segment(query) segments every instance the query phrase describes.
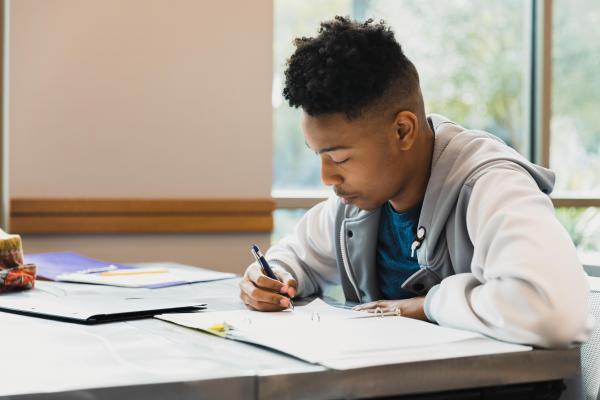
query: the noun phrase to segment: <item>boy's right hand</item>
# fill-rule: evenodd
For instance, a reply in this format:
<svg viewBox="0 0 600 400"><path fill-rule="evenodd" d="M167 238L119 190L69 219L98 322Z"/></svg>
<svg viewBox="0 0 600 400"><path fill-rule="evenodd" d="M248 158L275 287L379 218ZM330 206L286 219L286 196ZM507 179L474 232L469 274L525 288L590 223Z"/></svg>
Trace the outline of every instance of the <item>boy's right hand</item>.
<svg viewBox="0 0 600 400"><path fill-rule="evenodd" d="M262 271L258 264L254 263L248 267L240 284L240 297L246 306L254 310L263 311L280 311L288 308L290 304L290 299L296 295L297 283L291 274L279 268L273 268L273 272L277 275L280 281L272 279L262 273Z"/></svg>

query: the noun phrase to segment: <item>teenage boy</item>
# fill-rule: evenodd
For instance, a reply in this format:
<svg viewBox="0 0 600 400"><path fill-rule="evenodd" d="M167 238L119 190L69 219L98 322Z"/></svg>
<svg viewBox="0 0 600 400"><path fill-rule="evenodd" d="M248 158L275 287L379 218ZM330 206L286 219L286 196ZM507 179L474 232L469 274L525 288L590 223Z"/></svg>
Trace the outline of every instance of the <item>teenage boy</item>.
<svg viewBox="0 0 600 400"><path fill-rule="evenodd" d="M391 30L384 23L358 22L338 17L322 24L317 37L295 39L296 49L288 63L284 96L292 106L302 108L302 125L307 146L320 157L322 181L333 188L336 195L308 210L291 235L272 246L265 255L281 282L264 276L257 263L249 266L240 285L242 301L251 308L268 312L287 308L292 297L313 295L336 297L343 292L344 301L359 304L355 309L391 311L403 316L431 321L446 326L476 331L502 340L548 347L565 346L586 340L593 325L588 308L588 284L570 238L555 217L550 195L554 182L553 172L533 164L488 132L465 129L440 115L426 115L417 70L403 53Z"/></svg>

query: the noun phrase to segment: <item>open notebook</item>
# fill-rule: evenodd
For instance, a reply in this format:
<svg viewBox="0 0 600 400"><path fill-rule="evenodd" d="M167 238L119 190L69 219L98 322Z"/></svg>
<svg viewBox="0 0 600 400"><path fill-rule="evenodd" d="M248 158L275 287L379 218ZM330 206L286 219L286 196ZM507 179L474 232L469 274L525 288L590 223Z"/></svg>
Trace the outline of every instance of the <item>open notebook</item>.
<svg viewBox="0 0 600 400"><path fill-rule="evenodd" d="M346 369L414 361L449 358L531 350L531 347L497 341L473 332L443 327L422 321L396 316L381 317L331 306L318 299L305 306L298 306L293 310L271 313L246 310L160 315L156 318L221 336L228 339L237 340L270 348L286 353L309 362L320 364L333 369Z"/></svg>

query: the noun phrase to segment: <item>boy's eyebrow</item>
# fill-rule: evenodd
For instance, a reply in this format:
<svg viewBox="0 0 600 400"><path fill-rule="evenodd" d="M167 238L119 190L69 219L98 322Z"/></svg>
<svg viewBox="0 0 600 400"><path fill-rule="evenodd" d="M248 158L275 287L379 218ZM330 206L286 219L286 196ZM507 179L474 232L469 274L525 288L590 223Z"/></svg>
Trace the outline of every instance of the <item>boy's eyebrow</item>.
<svg viewBox="0 0 600 400"><path fill-rule="evenodd" d="M332 146L323 148L317 151L314 152L317 154L321 154L327 152L332 152L332 151L348 149L351 147L347 146L339 145L337 146ZM306 141L305 140L305 145L307 146L309 150L313 151Z"/></svg>

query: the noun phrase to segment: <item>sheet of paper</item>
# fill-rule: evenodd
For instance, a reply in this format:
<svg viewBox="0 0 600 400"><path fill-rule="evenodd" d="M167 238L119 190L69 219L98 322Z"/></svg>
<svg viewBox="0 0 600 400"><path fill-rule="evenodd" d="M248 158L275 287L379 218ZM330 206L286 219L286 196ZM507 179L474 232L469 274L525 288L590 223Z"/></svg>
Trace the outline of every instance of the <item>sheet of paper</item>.
<svg viewBox="0 0 600 400"><path fill-rule="evenodd" d="M324 365L331 368L342 369L393 363L410 358L421 360L455 357L457 352L447 351L456 343L477 339L477 346L472 346L469 355L480 354L487 354L485 343L490 343L489 351L494 352L503 347L507 351L525 351L531 348L503 343L488 339L477 333L443 327L417 320L401 317L383 317L361 318L364 314L359 312L330 306L318 299L305 306L297 306L295 310L276 313L267 313L244 310L187 314L173 314L156 316L157 318L185 326L213 333L210 328L222 323L234 328L221 335L228 338L265 346L292 355L310 362Z"/></svg>
<svg viewBox="0 0 600 400"><path fill-rule="evenodd" d="M64 274L57 276L56 281L59 281L98 284L123 287L135 287L156 288L181 284L210 281L235 277L234 273L226 273L199 268L192 270L184 270L158 265L154 267L138 268L125 270L109 271L105 273L76 273Z"/></svg>
<svg viewBox="0 0 600 400"><path fill-rule="evenodd" d="M503 342L484 337L478 337L454 342L408 348L394 349L382 351L376 351L358 356L354 354L342 355L338 357L331 357L326 362L326 366L335 369L345 370L348 369L391 364L455 358L516 352L528 351L532 349L531 347Z"/></svg>

